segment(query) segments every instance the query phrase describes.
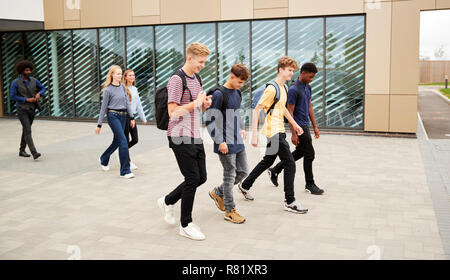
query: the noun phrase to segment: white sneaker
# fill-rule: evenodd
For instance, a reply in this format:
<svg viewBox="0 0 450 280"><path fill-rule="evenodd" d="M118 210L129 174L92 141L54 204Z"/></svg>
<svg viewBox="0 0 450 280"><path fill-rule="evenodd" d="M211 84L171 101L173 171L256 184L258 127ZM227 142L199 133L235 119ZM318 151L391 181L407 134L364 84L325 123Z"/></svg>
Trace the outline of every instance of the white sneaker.
<svg viewBox="0 0 450 280"><path fill-rule="evenodd" d="M127 173L129 174L122 175L120 176L121 178L130 179L135 177L136 176L132 173Z"/></svg>
<svg viewBox="0 0 450 280"><path fill-rule="evenodd" d="M285 210L291 212L301 214L305 214L309 211L307 210L309 209L302 207L300 203L296 201L295 201L290 204L287 204L285 201L284 208Z"/></svg>
<svg viewBox="0 0 450 280"><path fill-rule="evenodd" d="M165 203L165 199L164 197L160 197L157 202L160 209L161 209L164 219L167 223L172 225L176 223L173 212L174 210L174 205L166 205Z"/></svg>
<svg viewBox="0 0 450 280"><path fill-rule="evenodd" d="M109 170L109 166L106 166L102 165L101 161L100 159L100 164L102 169L104 170L102 171L108 171Z"/></svg>
<svg viewBox="0 0 450 280"><path fill-rule="evenodd" d="M130 168L131 170L135 170L139 168L134 164L134 163L130 161Z"/></svg>
<svg viewBox="0 0 450 280"><path fill-rule="evenodd" d="M179 235L195 240L203 240L206 238L204 234L202 233L198 227L192 223L189 223L187 227L183 227L180 225Z"/></svg>

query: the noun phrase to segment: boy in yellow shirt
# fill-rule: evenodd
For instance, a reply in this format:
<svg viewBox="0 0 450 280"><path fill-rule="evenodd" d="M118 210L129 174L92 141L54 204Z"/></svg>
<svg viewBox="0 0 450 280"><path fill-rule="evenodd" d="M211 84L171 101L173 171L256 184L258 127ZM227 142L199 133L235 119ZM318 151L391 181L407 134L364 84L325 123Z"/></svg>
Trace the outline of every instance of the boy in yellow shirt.
<svg viewBox="0 0 450 280"><path fill-rule="evenodd" d="M275 99L276 95L276 89L274 85L267 86L253 113L252 128L252 146L257 147L258 143L258 138L257 131L260 111L264 109L267 113L262 131L262 133L268 138L265 156L256 166L242 183L238 186L240 191L247 200L254 200L249 190L257 178L274 163L277 156L285 163L284 173L284 183L285 201L284 208L286 211L304 214L309 210L301 206L299 202L295 200L294 191L294 180L296 168L294 159L290 151L290 147L286 139L286 135L284 125L284 116L288 120L291 127L298 135L302 134L303 130L295 121L286 108L287 94L284 84L291 79L295 70L299 68L296 61L290 57L284 56L278 62L278 74L275 80L278 86L280 93L278 103ZM276 103L271 111L269 110L272 106L275 101Z"/></svg>

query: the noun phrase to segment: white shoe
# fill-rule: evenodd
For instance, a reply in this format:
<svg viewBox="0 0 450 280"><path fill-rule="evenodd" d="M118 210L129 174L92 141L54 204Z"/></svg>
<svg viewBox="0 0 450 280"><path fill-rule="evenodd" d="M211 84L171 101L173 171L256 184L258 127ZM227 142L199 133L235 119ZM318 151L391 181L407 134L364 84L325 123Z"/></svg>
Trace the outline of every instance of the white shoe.
<svg viewBox="0 0 450 280"><path fill-rule="evenodd" d="M285 210L290 212L302 214L306 214L308 211L308 209L301 206L301 204L297 201L295 201L290 204L287 204L285 201L284 208Z"/></svg>
<svg viewBox="0 0 450 280"><path fill-rule="evenodd" d="M159 207L161 210L165 221L169 224L173 225L177 222L176 221L173 214L174 208L174 206L172 205L166 205L165 203L165 199L164 197L160 197L157 202Z"/></svg>
<svg viewBox="0 0 450 280"><path fill-rule="evenodd" d="M129 174L122 175L120 176L121 178L130 179L135 177L136 176L132 173L127 173Z"/></svg>
<svg viewBox="0 0 450 280"><path fill-rule="evenodd" d="M189 223L187 227L183 227L180 225L179 235L195 240L203 240L206 238L204 234L202 233L198 227L192 223Z"/></svg>
<svg viewBox="0 0 450 280"><path fill-rule="evenodd" d="M134 163L130 161L130 168L131 170L135 170L139 168L134 164Z"/></svg>
<svg viewBox="0 0 450 280"><path fill-rule="evenodd" d="M104 170L102 171L108 171L109 170L109 166L106 166L102 165L101 161L100 159L100 164L102 169Z"/></svg>

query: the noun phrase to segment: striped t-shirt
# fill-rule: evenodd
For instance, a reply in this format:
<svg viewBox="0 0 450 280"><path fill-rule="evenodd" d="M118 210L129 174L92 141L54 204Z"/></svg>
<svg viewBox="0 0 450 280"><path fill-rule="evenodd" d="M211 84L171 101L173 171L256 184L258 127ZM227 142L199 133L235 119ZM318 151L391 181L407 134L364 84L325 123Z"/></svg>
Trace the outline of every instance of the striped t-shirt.
<svg viewBox="0 0 450 280"><path fill-rule="evenodd" d="M167 85L168 95L168 103L175 103L180 106L188 104L196 99L198 94L204 90L196 77L192 77L185 75L187 88L182 95L182 89L183 87L181 78L177 75L173 75L170 79ZM168 125L167 136L174 137L183 137L200 138L201 114L201 107L197 107L194 111L175 119L170 119ZM190 90L192 97L192 101L190 97L189 90Z"/></svg>

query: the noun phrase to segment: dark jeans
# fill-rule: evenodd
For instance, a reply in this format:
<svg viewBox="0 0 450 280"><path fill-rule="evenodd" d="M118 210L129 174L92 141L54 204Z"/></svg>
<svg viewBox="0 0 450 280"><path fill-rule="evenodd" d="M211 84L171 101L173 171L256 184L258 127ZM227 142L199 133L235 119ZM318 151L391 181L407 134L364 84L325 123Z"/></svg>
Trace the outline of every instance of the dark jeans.
<svg viewBox="0 0 450 280"><path fill-rule="evenodd" d="M312 164L315 157L315 152L312 144L312 140L310 132L309 127L305 127L301 126L304 132L299 138L299 143L296 148L292 155L295 161L299 160L303 157L304 158L303 163L303 167L305 175L305 180L306 184L314 184L314 180L312 168ZM274 167L273 171L277 174L281 173L284 167L283 160Z"/></svg>
<svg viewBox="0 0 450 280"><path fill-rule="evenodd" d="M136 122L134 128L131 128L130 122L132 122L128 114L127 116L127 121L125 129L125 135L127 138L128 144L128 148L130 148L136 144L138 143L138 133L137 126ZM131 136L131 141L130 138L130 134Z"/></svg>
<svg viewBox="0 0 450 280"><path fill-rule="evenodd" d="M131 119L128 114L124 133L127 139L129 149L133 146L138 143L138 135L137 124L135 121L135 125L134 128L131 128L130 121L131 123ZM131 162L131 159L129 155L129 159ZM130 134L131 136L131 142L130 139Z"/></svg>
<svg viewBox="0 0 450 280"><path fill-rule="evenodd" d="M17 108L18 116L22 126L22 133L20 147L20 151L25 151L26 146L28 146L30 150L31 153L33 154L37 153L32 137L32 134L31 127L34 120L35 114L35 109L33 108Z"/></svg>
<svg viewBox="0 0 450 280"><path fill-rule="evenodd" d="M206 182L207 178L205 159L205 153L203 144L186 144L188 143L176 144L173 142L171 137L169 137L169 144L174 153L181 172L184 177L184 181L165 197L165 203L168 205L173 205L181 199L181 225L185 227L192 222L192 214L194 199L197 187Z"/></svg>
<svg viewBox="0 0 450 280"><path fill-rule="evenodd" d="M124 132L126 121L126 115L113 112L108 112L108 123L112 130L114 135L113 142L100 157L101 163L106 166L108 165L111 154L119 147L120 171L121 176L131 173L128 154L128 143Z"/></svg>
<svg viewBox="0 0 450 280"><path fill-rule="evenodd" d="M294 160L289 148L289 144L286 140L286 133L279 133L268 139L266 154L263 158L255 167L250 173L247 178L243 181L242 186L245 189L249 190L252 186L255 180L266 170L272 165L278 156L283 161L285 165L284 172L284 189L286 202L289 204L295 201L294 190L294 181L296 169ZM278 145L278 150L276 153L272 153L273 145Z"/></svg>

